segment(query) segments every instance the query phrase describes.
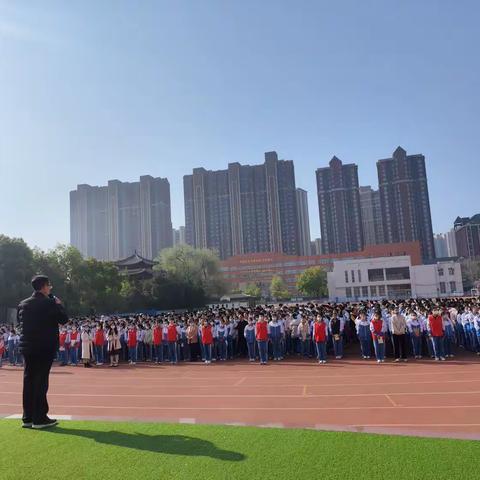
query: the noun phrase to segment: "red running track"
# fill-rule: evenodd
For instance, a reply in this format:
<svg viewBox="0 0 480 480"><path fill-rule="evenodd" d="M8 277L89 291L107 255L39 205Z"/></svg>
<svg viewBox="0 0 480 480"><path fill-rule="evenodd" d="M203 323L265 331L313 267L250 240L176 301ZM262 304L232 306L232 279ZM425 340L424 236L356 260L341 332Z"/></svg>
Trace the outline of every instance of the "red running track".
<svg viewBox="0 0 480 480"><path fill-rule="evenodd" d="M262 366L244 361L211 364L187 363L174 366L145 364L133 366L124 365L118 368L98 367L90 369L79 367L54 367L50 379L49 403L52 416L68 416L72 418L253 425L402 434L480 439L480 361L475 357L438 363L428 360L397 364L393 363L378 364L373 360L342 360L323 365L309 361L285 361ZM20 368L4 366L0 371L0 414L4 417L21 413L22 372Z"/></svg>

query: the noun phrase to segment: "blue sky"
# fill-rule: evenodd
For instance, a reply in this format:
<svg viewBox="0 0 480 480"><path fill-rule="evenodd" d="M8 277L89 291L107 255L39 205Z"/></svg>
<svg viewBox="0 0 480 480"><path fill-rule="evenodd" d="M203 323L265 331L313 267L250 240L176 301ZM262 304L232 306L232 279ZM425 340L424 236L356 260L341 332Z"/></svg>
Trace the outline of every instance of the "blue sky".
<svg viewBox="0 0 480 480"><path fill-rule="evenodd" d="M69 191L81 183L100 185L113 178L130 182L145 174L167 177L171 183L173 225L178 226L184 222L182 176L198 166L219 170L234 161L247 164L263 163L263 152L275 149L281 158L295 160L297 186L308 190L312 237L319 236L318 206L315 193L315 169L326 165L333 155L359 165L360 184L377 184L376 160L388 157L399 144L409 152L426 155L434 232L448 231L457 215L468 216L479 212L480 132L480 3L473 1L320 1L223 0L135 1L0 1L0 233L23 237L29 244L47 248L69 240Z"/></svg>

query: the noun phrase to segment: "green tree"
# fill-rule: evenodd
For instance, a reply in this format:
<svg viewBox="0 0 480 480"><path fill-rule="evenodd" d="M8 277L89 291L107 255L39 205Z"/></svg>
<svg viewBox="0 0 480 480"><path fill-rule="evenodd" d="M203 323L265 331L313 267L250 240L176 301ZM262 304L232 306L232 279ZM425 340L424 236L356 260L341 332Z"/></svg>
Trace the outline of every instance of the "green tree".
<svg viewBox="0 0 480 480"><path fill-rule="evenodd" d="M11 307L15 307L20 301L31 293L31 287L30 282L34 272L32 251L22 239L14 238L10 238L4 235L0 235L0 305Z"/></svg>
<svg viewBox="0 0 480 480"><path fill-rule="evenodd" d="M302 293L308 296L315 297L325 297L328 295L327 280L327 273L322 267L310 267L303 272L297 279L297 289Z"/></svg>
<svg viewBox="0 0 480 480"><path fill-rule="evenodd" d="M251 283L246 286L244 290L244 294L249 295L255 298L259 298L261 295L261 289L259 285L254 283Z"/></svg>
<svg viewBox="0 0 480 480"><path fill-rule="evenodd" d="M177 246L163 250L157 259L158 264L153 269L157 271L164 271L169 278L178 282L185 287L196 289L202 289L208 297L215 295L221 296L226 290L225 283L220 271L220 261L217 255L213 251L206 249L195 249L188 245L177 245Z"/></svg>
<svg viewBox="0 0 480 480"><path fill-rule="evenodd" d="M290 297L290 294L282 278L278 276L274 276L271 281L270 288L270 292L272 297L276 299L285 299Z"/></svg>
<svg viewBox="0 0 480 480"><path fill-rule="evenodd" d="M74 247L66 245L58 245L57 247L46 252L38 249L33 249L33 261L36 274L43 274L48 276L54 288L54 294L62 299L68 311L74 314L83 309L80 303L80 296L84 281L83 276L84 260L80 252Z"/></svg>
<svg viewBox="0 0 480 480"><path fill-rule="evenodd" d="M121 310L123 306L121 293L122 285L122 278L113 262L104 262L91 258L84 261L80 269L78 276L75 280L78 285L80 313L91 313L95 312L102 313L117 312Z"/></svg>
<svg viewBox="0 0 480 480"><path fill-rule="evenodd" d="M480 281L480 259L461 259L461 268L463 285L464 291L468 294L472 288L474 288L476 282Z"/></svg>

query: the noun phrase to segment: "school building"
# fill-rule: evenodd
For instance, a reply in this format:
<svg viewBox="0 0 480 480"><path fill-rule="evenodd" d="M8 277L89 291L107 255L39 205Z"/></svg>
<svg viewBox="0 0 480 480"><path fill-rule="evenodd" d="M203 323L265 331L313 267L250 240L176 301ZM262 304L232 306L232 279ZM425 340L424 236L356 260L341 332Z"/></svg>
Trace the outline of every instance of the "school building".
<svg viewBox="0 0 480 480"><path fill-rule="evenodd" d="M354 301L370 299L423 298L454 296L464 295L462 283L461 265L453 260L433 261L423 265L413 265L409 256L401 256L340 260L334 262L333 270L327 273L329 297L331 301Z"/></svg>
<svg viewBox="0 0 480 480"><path fill-rule="evenodd" d="M278 276L283 279L290 293L294 296L298 294L296 286L297 278L306 269L315 266L322 266L328 271L332 271L335 260L350 260L366 258L406 256L410 259L412 265L422 265L420 243L416 241L400 243L369 245L359 252L337 253L333 254L306 256L293 256L275 252L257 253L233 256L221 262L221 271L231 290L243 290L248 284L255 284L260 286L263 296L268 294L271 281L274 276Z"/></svg>

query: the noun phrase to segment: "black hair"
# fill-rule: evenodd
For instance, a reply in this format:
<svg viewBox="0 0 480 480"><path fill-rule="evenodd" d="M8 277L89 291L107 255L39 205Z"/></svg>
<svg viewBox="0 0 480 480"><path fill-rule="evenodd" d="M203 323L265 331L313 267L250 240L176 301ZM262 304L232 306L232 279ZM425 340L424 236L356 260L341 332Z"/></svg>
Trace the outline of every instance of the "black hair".
<svg viewBox="0 0 480 480"><path fill-rule="evenodd" d="M40 291L44 286L49 284L50 282L48 277L44 275L37 275L32 278L31 284L32 286L35 291Z"/></svg>

